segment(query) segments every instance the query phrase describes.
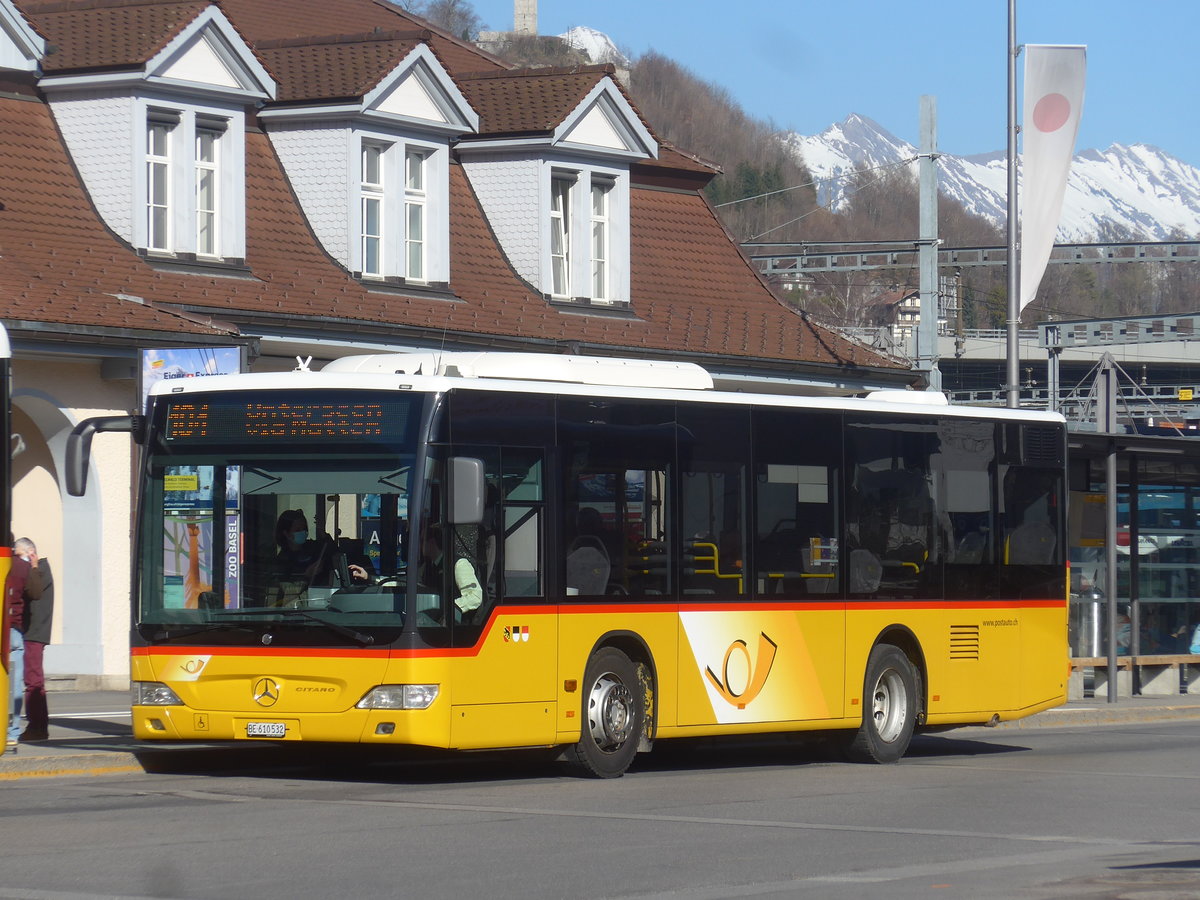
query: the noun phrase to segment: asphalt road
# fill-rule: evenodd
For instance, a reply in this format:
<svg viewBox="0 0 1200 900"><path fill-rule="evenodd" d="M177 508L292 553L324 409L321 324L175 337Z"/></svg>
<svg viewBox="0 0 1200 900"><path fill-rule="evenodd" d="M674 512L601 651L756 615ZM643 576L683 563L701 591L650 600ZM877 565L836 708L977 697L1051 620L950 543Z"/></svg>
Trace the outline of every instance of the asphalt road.
<svg viewBox="0 0 1200 900"><path fill-rule="evenodd" d="M1200 898L1200 766L1200 722L1021 731L972 729L918 738L908 759L895 766L862 766L830 761L820 748L787 740L663 743L620 781L566 778L551 761L532 754L413 754L386 760L350 748L320 753L311 747L238 759L234 769L215 763L180 765L181 756L161 774L16 779L0 787L0 898L71 900L78 898L208 898L445 897L530 898L553 897L720 898L730 897L924 898Z"/></svg>

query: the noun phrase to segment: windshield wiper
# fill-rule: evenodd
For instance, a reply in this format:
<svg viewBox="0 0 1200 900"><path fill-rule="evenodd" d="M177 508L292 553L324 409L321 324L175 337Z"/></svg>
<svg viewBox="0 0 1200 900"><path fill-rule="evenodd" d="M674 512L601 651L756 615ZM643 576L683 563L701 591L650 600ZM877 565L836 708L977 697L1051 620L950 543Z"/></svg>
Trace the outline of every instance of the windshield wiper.
<svg viewBox="0 0 1200 900"><path fill-rule="evenodd" d="M305 610L291 609L279 609L271 612L289 618L301 618L318 623L341 635L349 638L363 645L372 645L375 641L373 636L359 632L352 628L330 621Z"/></svg>
<svg viewBox="0 0 1200 900"><path fill-rule="evenodd" d="M174 632L167 630L167 626L156 632L151 637L151 641L159 641L169 639L180 639L217 630L229 630L246 632L257 635L258 631L247 626L221 622L210 622L179 632Z"/></svg>
<svg viewBox="0 0 1200 900"><path fill-rule="evenodd" d="M375 640L373 636L328 620L305 610L251 607L237 610L228 610L218 613L228 619L253 616L278 616L286 618L302 618L326 626L329 630L355 641L365 646L373 644ZM242 625L235 625L227 621L212 622L178 635L160 632L154 636L155 640L167 637L183 637L220 628L231 628L259 635L271 622L264 618L263 623L265 627L261 630Z"/></svg>

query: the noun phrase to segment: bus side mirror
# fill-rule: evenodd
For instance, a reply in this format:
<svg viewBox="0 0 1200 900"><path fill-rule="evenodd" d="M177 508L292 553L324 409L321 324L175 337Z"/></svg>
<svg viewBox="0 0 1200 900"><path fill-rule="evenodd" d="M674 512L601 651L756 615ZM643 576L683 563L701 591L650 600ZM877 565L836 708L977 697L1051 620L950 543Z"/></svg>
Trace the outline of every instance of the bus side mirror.
<svg viewBox="0 0 1200 900"><path fill-rule="evenodd" d="M457 525L480 524L483 520L485 493L484 463L481 459L465 457L452 457L449 461L449 523Z"/></svg>
<svg viewBox="0 0 1200 900"><path fill-rule="evenodd" d="M136 442L141 443L145 440L145 417L140 415L114 416L89 418L79 423L72 431L68 437L66 449L66 486L69 495L79 497L85 494L92 438L96 432L130 432Z"/></svg>

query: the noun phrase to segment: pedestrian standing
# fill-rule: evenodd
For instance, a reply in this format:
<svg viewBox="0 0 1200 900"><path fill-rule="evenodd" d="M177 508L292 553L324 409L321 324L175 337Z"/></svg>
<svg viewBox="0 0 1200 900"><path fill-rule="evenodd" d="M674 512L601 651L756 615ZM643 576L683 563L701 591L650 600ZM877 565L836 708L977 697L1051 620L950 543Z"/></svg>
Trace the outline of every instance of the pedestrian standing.
<svg viewBox="0 0 1200 900"><path fill-rule="evenodd" d="M7 638L7 661L10 686L7 721L7 752L15 754L18 749L20 713L24 689L24 605L34 576L30 564L18 556L14 556L4 586L3 624ZM14 542L10 532L9 537L10 547Z"/></svg>
<svg viewBox="0 0 1200 900"><path fill-rule="evenodd" d="M40 596L33 598L26 593L24 644L24 704L27 727L19 736L20 742L30 743L48 740L48 709L43 662L45 647L50 641L54 602L54 589L52 575L48 560L40 556L33 541L27 537L21 537L14 544L14 553L29 563L33 572L40 581Z"/></svg>

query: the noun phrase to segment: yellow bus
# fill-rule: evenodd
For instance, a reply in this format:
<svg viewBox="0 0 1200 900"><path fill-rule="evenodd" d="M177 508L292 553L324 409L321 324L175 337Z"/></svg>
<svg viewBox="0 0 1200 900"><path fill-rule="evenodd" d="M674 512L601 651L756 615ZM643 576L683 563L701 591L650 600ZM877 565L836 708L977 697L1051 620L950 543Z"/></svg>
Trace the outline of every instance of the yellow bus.
<svg viewBox="0 0 1200 900"><path fill-rule="evenodd" d="M344 358L315 370L167 380L155 385L147 419L127 422L144 444L132 630L133 730L140 740L319 741L449 748L556 748L582 773L615 778L658 739L825 729L858 761L893 762L902 757L915 730L1016 719L1064 702L1066 689L1065 428L1055 414L953 407L911 391L848 399L716 391L708 372L692 364L502 353L418 353Z"/></svg>

